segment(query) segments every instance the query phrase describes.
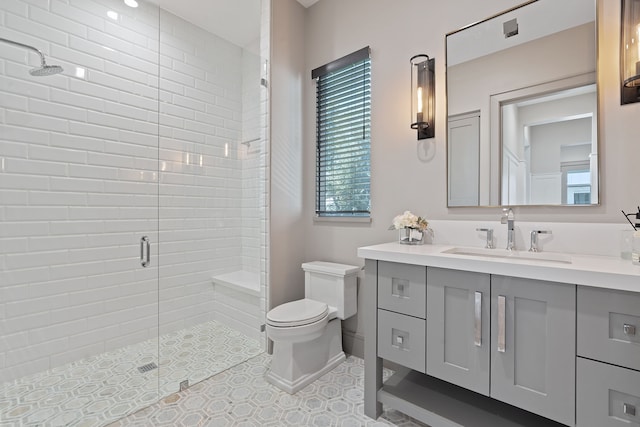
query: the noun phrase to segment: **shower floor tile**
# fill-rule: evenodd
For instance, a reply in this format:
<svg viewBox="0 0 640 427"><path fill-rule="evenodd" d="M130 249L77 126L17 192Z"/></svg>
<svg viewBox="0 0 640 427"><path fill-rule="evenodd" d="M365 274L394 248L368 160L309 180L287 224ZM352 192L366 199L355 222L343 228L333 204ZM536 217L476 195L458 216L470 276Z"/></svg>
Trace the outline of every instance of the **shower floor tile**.
<svg viewBox="0 0 640 427"><path fill-rule="evenodd" d="M218 322L211 321L190 328L164 335L159 339L153 339L117 350L83 359L66 365L0 385L0 424L4 427L41 426L103 426L155 403L163 396L169 396L179 390L179 383L187 378L192 385L262 353L262 344ZM153 363L158 367L142 372L137 368Z"/></svg>
<svg viewBox="0 0 640 427"><path fill-rule="evenodd" d="M113 423L107 427L166 427L183 426L187 427L242 426L270 427L289 426L342 426L346 427L375 426L391 426L414 427L425 425L395 410L386 410L378 420L373 420L363 415L364 364L362 359L351 356L343 363L294 395L290 395L269 384L264 377L272 357L263 353L197 384L182 392L176 393L151 406ZM392 373L385 369L383 376L387 377Z"/></svg>

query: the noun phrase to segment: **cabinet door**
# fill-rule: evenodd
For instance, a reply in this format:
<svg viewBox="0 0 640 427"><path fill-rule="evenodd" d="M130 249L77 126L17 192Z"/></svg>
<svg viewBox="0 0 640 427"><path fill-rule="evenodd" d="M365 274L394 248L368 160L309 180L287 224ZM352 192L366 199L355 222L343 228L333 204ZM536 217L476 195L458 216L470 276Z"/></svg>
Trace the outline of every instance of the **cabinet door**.
<svg viewBox="0 0 640 427"><path fill-rule="evenodd" d="M576 287L573 285L493 275L491 279L492 300L491 305L492 320L491 327L491 397L568 425L573 425L575 421L575 315Z"/></svg>
<svg viewBox="0 0 640 427"><path fill-rule="evenodd" d="M490 345L489 330L490 276L487 274L427 267L427 335L429 343L427 347L427 374L482 394L489 395L489 351Z"/></svg>

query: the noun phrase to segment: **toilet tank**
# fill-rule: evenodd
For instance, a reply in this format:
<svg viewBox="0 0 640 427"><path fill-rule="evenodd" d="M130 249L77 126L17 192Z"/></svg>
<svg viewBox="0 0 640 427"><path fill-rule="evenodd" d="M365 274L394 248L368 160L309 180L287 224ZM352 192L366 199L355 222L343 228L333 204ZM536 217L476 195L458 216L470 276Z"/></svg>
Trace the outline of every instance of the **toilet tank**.
<svg viewBox="0 0 640 427"><path fill-rule="evenodd" d="M309 298L314 300L323 302L337 309L337 317L341 319L346 319L356 314L357 308L357 274L361 267L320 261L303 263L302 267L305 272L305 298Z"/></svg>

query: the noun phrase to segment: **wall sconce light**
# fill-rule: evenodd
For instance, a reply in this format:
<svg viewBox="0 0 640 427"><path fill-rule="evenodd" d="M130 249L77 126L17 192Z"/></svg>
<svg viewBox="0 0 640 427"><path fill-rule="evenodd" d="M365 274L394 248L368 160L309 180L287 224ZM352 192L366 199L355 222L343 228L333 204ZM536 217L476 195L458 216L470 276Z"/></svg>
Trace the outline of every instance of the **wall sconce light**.
<svg viewBox="0 0 640 427"><path fill-rule="evenodd" d="M621 69L621 104L640 102L640 0L622 0L621 29L620 65Z"/></svg>
<svg viewBox="0 0 640 427"><path fill-rule="evenodd" d="M435 59L430 59L426 54L419 54L414 56L410 59L411 67L411 98L412 102L411 113L411 128L417 130L417 140L435 137L434 123L435 109L435 80L434 76L435 64Z"/></svg>

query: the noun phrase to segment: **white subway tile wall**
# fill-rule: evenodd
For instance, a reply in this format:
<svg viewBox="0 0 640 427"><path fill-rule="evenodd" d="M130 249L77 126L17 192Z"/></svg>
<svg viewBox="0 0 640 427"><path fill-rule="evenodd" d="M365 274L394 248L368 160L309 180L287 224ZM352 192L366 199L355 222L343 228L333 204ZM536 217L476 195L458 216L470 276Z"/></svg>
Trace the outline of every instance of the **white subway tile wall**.
<svg viewBox="0 0 640 427"><path fill-rule="evenodd" d="M265 50L258 40L252 50L241 48L146 2L134 10L115 0L1 0L0 5L0 36L37 47L46 55L48 63L63 65L64 74L37 78L27 72L40 64L37 54L0 42L0 383L23 376L214 319L217 304L210 276L239 269L264 274L266 263L267 208L266 90L259 85L264 66L258 52ZM148 269L140 266L140 237L150 238L152 259ZM264 314L264 307L255 306L257 318ZM262 278L264 303L266 274ZM241 142L256 139L248 145Z"/></svg>

